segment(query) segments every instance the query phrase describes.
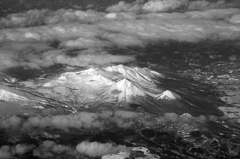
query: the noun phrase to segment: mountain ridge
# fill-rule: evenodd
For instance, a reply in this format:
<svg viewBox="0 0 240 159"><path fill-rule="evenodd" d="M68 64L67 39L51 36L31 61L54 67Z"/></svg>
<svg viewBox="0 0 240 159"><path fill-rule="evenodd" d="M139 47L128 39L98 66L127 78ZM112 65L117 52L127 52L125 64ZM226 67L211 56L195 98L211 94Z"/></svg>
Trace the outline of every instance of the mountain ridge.
<svg viewBox="0 0 240 159"><path fill-rule="evenodd" d="M10 102L17 102L26 103L30 101L34 103L39 103L40 98L33 96L37 94L41 94L40 97L44 99L45 104L48 103L49 99L53 99L53 101L59 101L59 103L65 103L69 106L67 108L87 106L97 107L99 105L108 105L112 103L117 106L122 105L126 105L133 103L140 105L147 105L150 103L155 103L155 108L162 107L162 104L170 104L175 103L172 101L178 102L181 98L175 93L168 90L164 90L159 87L159 79L166 77L163 74L153 71L147 68L131 67L120 65L112 66L104 68L91 68L81 71L64 72L53 78L42 81L36 82L36 84L28 85L27 82L23 82L23 86L26 83L25 88L29 88L33 92L28 95L26 91L12 89L8 89L0 86L0 100Z"/></svg>

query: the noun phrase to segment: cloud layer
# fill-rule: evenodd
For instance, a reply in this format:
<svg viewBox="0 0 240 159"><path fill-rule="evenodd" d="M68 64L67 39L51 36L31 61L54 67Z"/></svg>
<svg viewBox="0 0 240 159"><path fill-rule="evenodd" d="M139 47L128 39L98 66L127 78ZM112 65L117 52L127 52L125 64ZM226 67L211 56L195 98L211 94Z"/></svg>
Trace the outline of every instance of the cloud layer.
<svg viewBox="0 0 240 159"><path fill-rule="evenodd" d="M201 131L208 131L208 128L203 127L208 121L217 121L218 117L210 116L208 117L204 116L194 117L189 114L178 115L174 113L166 113L162 116L157 116L149 114L132 111L119 110L111 111L107 111L96 112L98 113L81 112L63 115L52 115L44 114L36 116L26 117L17 116L5 117L0 117L0 129L8 134L11 138L16 138L16 131L18 136L30 136L32 140L36 138L37 140L41 136L45 137L49 140L44 140L37 144L17 143L9 145L5 144L0 146L0 158L11 158L14 156L22 156L28 153L32 153L32 155L42 158L53 158L60 153L69 156L75 156L84 155L92 157L100 157L107 154L112 154L122 151L128 152L132 150L123 145L118 145L113 143L107 142L102 143L88 140L88 137L84 138L78 138L76 142L71 141L71 145L67 144L63 145L57 141L60 140L63 134L73 131L84 134L90 132L93 134L100 132L118 128L129 129L135 129L140 130L146 128L152 128L157 130L162 129L165 127L163 131L173 131L177 128L176 135L185 135L189 133L193 130L201 129ZM227 121L227 117L223 120ZM170 125L167 129L166 125ZM54 137L54 141L50 140Z"/></svg>
<svg viewBox="0 0 240 159"><path fill-rule="evenodd" d="M170 12L182 10L184 11L189 10L196 10L194 11L201 10L207 10L217 8L224 8L228 6L234 6L234 4L232 3L228 3L227 4L225 0L221 0L216 2L210 2L206 0L198 0L194 1L184 0L149 0L145 4L143 0L136 0L136 1L132 3L128 3L124 1L120 1L120 2L107 8L106 11L111 12L145 12L149 13L158 12Z"/></svg>
<svg viewBox="0 0 240 159"><path fill-rule="evenodd" d="M32 10L22 13L11 14L6 17L0 19L0 54L1 58L0 71L8 68L21 66L27 68L37 68L48 67L57 64L61 64L73 66L87 66L108 65L112 63L122 63L134 61L134 56L113 55L105 50L114 47L125 47L138 46L143 47L150 43L154 43L171 40L189 42L196 42L204 40L232 40L239 39L240 35L240 27L239 22L240 9L234 7L233 3L228 3L225 1L211 2L207 1L169 0L152 0L146 1L138 0L132 3L120 2L105 9L108 12L102 12L90 10L85 11L69 9L67 10L62 9L55 11L45 10ZM59 44L54 47L51 44L57 41Z"/></svg>

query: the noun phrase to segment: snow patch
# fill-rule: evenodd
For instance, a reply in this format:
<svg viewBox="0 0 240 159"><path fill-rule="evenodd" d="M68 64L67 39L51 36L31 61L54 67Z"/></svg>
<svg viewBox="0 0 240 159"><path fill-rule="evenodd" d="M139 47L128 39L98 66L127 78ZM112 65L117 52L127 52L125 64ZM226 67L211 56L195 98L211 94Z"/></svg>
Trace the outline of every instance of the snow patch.
<svg viewBox="0 0 240 159"><path fill-rule="evenodd" d="M176 100L180 98L178 95L168 90L167 90L163 92L162 92L158 98L156 99L161 100Z"/></svg>

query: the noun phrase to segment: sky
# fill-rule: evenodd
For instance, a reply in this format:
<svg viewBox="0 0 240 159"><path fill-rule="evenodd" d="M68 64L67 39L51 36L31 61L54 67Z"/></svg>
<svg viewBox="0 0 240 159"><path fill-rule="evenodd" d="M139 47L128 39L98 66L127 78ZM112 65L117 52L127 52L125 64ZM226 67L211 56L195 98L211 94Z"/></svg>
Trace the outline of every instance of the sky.
<svg viewBox="0 0 240 159"><path fill-rule="evenodd" d="M206 40L218 41L225 40L238 40L240 36L240 12L238 1L227 1L223 0L215 1L199 0L195 1L185 0L138 0L129 2L120 1L105 7L101 11L92 9L83 10L79 9L60 9L56 10L44 9L35 9L17 13L10 14L0 19L0 70L5 70L10 68L19 67L38 69L44 68L58 64L81 67L99 67L106 66L117 63L121 64L135 62L136 55L126 54L118 55L108 52L109 48L113 49L133 47L144 47L149 44L167 41L174 41L195 43Z"/></svg>

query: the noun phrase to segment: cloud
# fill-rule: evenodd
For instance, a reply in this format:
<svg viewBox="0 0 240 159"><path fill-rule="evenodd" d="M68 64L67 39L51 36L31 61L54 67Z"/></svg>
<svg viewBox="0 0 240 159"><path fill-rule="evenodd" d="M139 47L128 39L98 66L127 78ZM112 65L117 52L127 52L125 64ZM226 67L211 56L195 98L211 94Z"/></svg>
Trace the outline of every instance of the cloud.
<svg viewBox="0 0 240 159"><path fill-rule="evenodd" d="M12 148L11 153L15 155L23 155L28 152L35 148L35 146L33 145L19 144L18 144Z"/></svg>
<svg viewBox="0 0 240 159"><path fill-rule="evenodd" d="M226 9L211 9L203 11L193 11L185 12L185 15L188 17L186 18L197 19L205 19L217 21L218 20L223 20L240 13L240 9L234 8L230 8Z"/></svg>
<svg viewBox="0 0 240 159"><path fill-rule="evenodd" d="M93 113L81 112L83 113L79 113L70 115L58 115L50 117L39 117L37 116L28 118L28 119L25 123L24 121L23 129L28 129L37 128L44 129L48 127L56 128L59 129L63 129L67 130L69 128L88 129L93 129L91 128L99 129L103 127L102 123L100 122L98 118L98 114Z"/></svg>
<svg viewBox="0 0 240 159"><path fill-rule="evenodd" d="M75 40L69 40L65 41L60 44L60 47L66 48L77 49L81 49L96 48L100 48L109 46L109 43L106 41L105 41L95 38L79 37L81 38L79 38Z"/></svg>
<svg viewBox="0 0 240 159"><path fill-rule="evenodd" d="M138 126L145 127L150 127L157 124L160 126L166 122L170 122L178 124L183 122L190 124L196 128L199 124L195 124L198 122L204 123L204 122L208 121L210 117L209 118L204 116L194 117L187 113L180 115L173 113L166 113L162 116L156 116L146 113L130 111L122 110L105 110L98 112L94 113L90 112L79 112L71 114L59 115L54 114L48 115L41 115L33 116L26 118L21 117L14 115L10 117L4 117L0 118L0 128L9 132L18 130L20 134L21 133L26 133L30 135L36 131L37 133L41 130L52 130L57 129L65 131L69 131L73 128L87 131L90 130L100 131L107 130L111 128L116 128L116 126L120 128L138 128ZM163 123L159 123L160 119Z"/></svg>
<svg viewBox="0 0 240 159"><path fill-rule="evenodd" d="M114 112L114 116L119 117L123 119L128 119L137 118L140 114L134 112L119 110L118 110Z"/></svg>
<svg viewBox="0 0 240 159"><path fill-rule="evenodd" d="M80 112L72 114L62 115L51 114L51 116L47 115L32 116L27 118L17 117L19 116L14 115L10 117L4 117L0 118L0 128L7 131L13 131L17 130L21 133L30 133L36 131L48 129L58 129L68 131L73 128L77 129L86 130L105 130L111 128L111 127L128 128L137 126L138 124L143 125L146 123L144 115L140 113L131 111L118 110L114 111L110 111L106 110L107 111L102 111L97 113L85 112Z"/></svg>
<svg viewBox="0 0 240 159"><path fill-rule="evenodd" d="M116 146L111 143L104 143L93 142L83 141L77 145L76 150L80 153L85 154L92 157L99 157L108 154L112 154L116 153L120 151L130 151L126 146L120 145L116 145Z"/></svg>
<svg viewBox="0 0 240 159"><path fill-rule="evenodd" d="M93 50L88 50L81 52L74 57L70 57L65 54L58 54L55 58L54 56L54 61L59 64L66 64L72 66L101 66L108 65L112 63L125 63L134 61L136 59L132 56L118 55L112 55L105 52L98 51L100 52L98 53Z"/></svg>
<svg viewBox="0 0 240 159"><path fill-rule="evenodd" d="M72 39L82 37L95 37L99 34L99 30L97 26L85 24L80 25L77 23L67 23L69 24L64 23L64 24L49 25L37 27L22 28L12 29L13 30L6 29L2 29L0 32L0 41L17 41L21 42L40 41L46 41L63 40Z"/></svg>
<svg viewBox="0 0 240 159"><path fill-rule="evenodd" d="M190 123L199 122L203 123L207 121L208 119L208 118L202 115L198 116L199 117L194 117L187 113L185 113L181 115L180 115L173 113L166 113L164 114L164 118L166 121L170 121L174 123L179 122ZM211 121L213 117L211 116L209 118Z"/></svg>
<svg viewBox="0 0 240 159"><path fill-rule="evenodd" d="M13 146L5 145L1 146L0 149L0 159L8 159L8 158L10 159L14 157L15 156L21 156L29 152L35 148L35 146L33 145L22 144L18 144Z"/></svg>
<svg viewBox="0 0 240 159"><path fill-rule="evenodd" d="M196 42L202 40L209 39L216 40L239 39L239 33L240 27L237 25L231 25L227 23L204 20L184 19L142 19L140 20L132 21L128 20L122 21L117 21L105 23L100 23L99 25L102 29L107 30L110 32L116 32L131 35L136 37L142 40L154 41L167 40L174 40L179 41Z"/></svg>
<svg viewBox="0 0 240 159"><path fill-rule="evenodd" d="M59 153L69 156L77 156L79 155L72 147L59 144L56 143L52 141L48 140L45 140L47 141L43 141L35 150L34 148L33 155L34 156L36 156L42 158L55 158L53 157L57 154L61 154Z"/></svg>
<svg viewBox="0 0 240 159"><path fill-rule="evenodd" d="M54 129L68 130L71 128L81 129L88 130L94 129L97 130L103 130L107 128L112 125L112 126L116 125L121 128L128 128L132 126L133 124L137 122L136 119L142 114L130 111L117 110L115 111L103 111L98 113L84 112L80 112L73 114L64 115L60 115L50 114L53 116L33 116L29 117L26 119L24 119L15 115L14 115L10 117L4 117L0 118L0 128L2 129L11 131L12 130L18 130L24 132L35 129L45 129L49 128Z"/></svg>
<svg viewBox="0 0 240 159"><path fill-rule="evenodd" d="M19 127L23 122L22 118L19 117L14 115L15 116L12 116L8 118L3 118L1 119L0 117L0 128L4 129L8 129L12 130L12 129L14 130L19 128Z"/></svg>
<svg viewBox="0 0 240 159"><path fill-rule="evenodd" d="M228 38L235 39L236 37L231 38L235 31L234 30L238 31L238 26L233 24L229 24L224 20L232 17L236 14L239 14L239 9L229 8L231 9L215 9L203 11L191 11L179 13L152 13L148 14L118 13L100 14L97 20L92 23L86 24L81 24L89 22L83 21L82 23L75 23L80 19L71 18L72 14L84 17L88 17L89 13L81 11L71 11L73 12L66 11L68 16L64 19L72 19L70 23L63 23L57 22L53 25L47 25L38 27L34 27L14 29L2 29L0 32L0 41L45 41L45 42L57 40L61 41L61 47L83 49L97 47L111 47L112 45L123 46L141 46L146 42L146 38L151 41L160 40L170 40L189 41L189 42L197 36L201 40L208 39L212 37L219 39L228 40ZM233 34L224 37L215 34L217 33L221 27L214 27L221 24L226 28L221 31L231 33ZM118 25L124 26L121 29L117 29ZM202 34L209 34L209 36L202 36ZM143 20L148 25L142 24ZM206 25L210 22L212 26ZM165 4L165 1L161 1L161 3ZM149 3L153 3L153 1L149 1ZM230 27L225 27L227 24ZM180 21L183 20L181 25ZM62 14L61 17L65 17ZM153 18L159 18L157 20ZM188 40L187 37L191 37Z"/></svg>
<svg viewBox="0 0 240 159"><path fill-rule="evenodd" d="M186 11L199 11L212 9L216 9L234 7L234 2L228 3L227 4L225 0L221 0L216 2L211 2L204 0L193 1L185 0L150 0L145 3L143 2L145 1L138 0L132 3L127 3L123 1L121 1L118 3L107 8L106 9L107 12L136 12L134 13L146 12L150 13L163 12L177 11L178 9Z"/></svg>
<svg viewBox="0 0 240 159"><path fill-rule="evenodd" d="M230 22L235 24L239 24L240 22L240 14L236 14L234 15L230 18L229 19Z"/></svg>
<svg viewBox="0 0 240 159"><path fill-rule="evenodd" d="M116 19L120 20L123 19L121 20L126 19L137 19L137 14L133 12L123 12L115 13L117 12L112 12L107 14L106 13L105 18L112 20L116 20Z"/></svg>
<svg viewBox="0 0 240 159"><path fill-rule="evenodd" d="M0 159L11 159L12 157L11 153L10 152L10 146L4 145L0 147Z"/></svg>
<svg viewBox="0 0 240 159"><path fill-rule="evenodd" d="M5 28L22 27L38 25L43 25L44 20L47 15L49 11L45 9L41 10L30 10L26 12L22 13L17 13L11 14L4 18L1 18L0 21L0 29Z"/></svg>
<svg viewBox="0 0 240 159"><path fill-rule="evenodd" d="M195 1L189 2L188 7L189 10L205 10L217 8L223 8L226 2L224 1L226 0L222 0L215 2L211 2L204 0L197 0L199 1Z"/></svg>
<svg viewBox="0 0 240 159"><path fill-rule="evenodd" d="M66 22L91 23L96 22L100 20L104 17L104 13L99 13L92 10L88 10L86 11L67 9L69 10L61 9L56 11L52 11L45 9L41 9L43 10L31 10L21 13L17 13L11 14L3 18L0 18L0 27L1 29L6 28L29 27L36 26L48 25Z"/></svg>
<svg viewBox="0 0 240 159"><path fill-rule="evenodd" d="M185 19L200 20L206 20L217 21L221 21L225 22L226 19L231 18L231 17L240 13L240 9L236 8L225 8L221 9L212 9L201 11L189 11L181 13L177 12L171 13L151 13L139 15L142 19L149 19L158 18L158 20L167 19Z"/></svg>
<svg viewBox="0 0 240 159"><path fill-rule="evenodd" d="M79 154L73 147L69 146L61 145L49 140L47 140L40 143L38 144L40 145L24 144L8 145L4 145L0 147L0 159L11 159L17 156L19 159L19 157L23 157L25 158L27 153L32 153L32 155L37 157L44 158L54 158L54 156L59 154L60 153L71 157L75 156L75 157L79 155Z"/></svg>
<svg viewBox="0 0 240 159"><path fill-rule="evenodd" d="M68 9L70 10L61 9L56 11L44 10L33 10L22 13L12 14L0 20L1 26L6 29L0 29L0 70L17 67L40 69L59 64L70 66L91 67L108 65L114 63L126 63L135 61L135 56L119 55L113 55L106 51L115 47L119 48L124 47L143 47L150 43L156 43L160 41L164 41L173 40L183 42L197 42L203 40L232 40L239 39L240 35L239 17L240 9L234 8L226 8L229 4L224 1L220 1L216 3L206 1L168 0L152 0L145 2L140 0L132 3L121 2L106 9L111 13L98 12L91 10L85 11ZM57 41L58 45L54 47L51 44ZM189 11L189 6L194 11ZM180 8L182 12L177 12Z"/></svg>
<svg viewBox="0 0 240 159"><path fill-rule="evenodd" d="M48 44L40 43L21 43L14 42L10 43L4 43L0 49L0 70L3 70L8 68L21 66L26 67L34 68L38 68L41 66L49 66L53 64L54 63L49 63L49 61L45 61L45 59L41 59L41 55L43 55L45 54L41 52L47 52L52 48L47 45Z"/></svg>
<svg viewBox="0 0 240 159"><path fill-rule="evenodd" d="M105 51L97 49L92 49L80 51L76 51L72 53L75 56L69 56L69 50L57 49L50 47L48 43L22 43L14 42L12 43L5 43L0 49L0 70L2 70L14 67L18 67L20 66L26 68L39 69L44 67L48 67L57 64L62 64L72 66L85 66L83 67L92 66L99 66L108 65L112 63L121 63L132 62L135 60L134 56L120 55L112 55ZM81 49L85 49L97 47L102 47L107 44L109 44L93 38L85 39L81 38L74 41L67 41L60 44L60 47L68 48L69 49L76 48Z"/></svg>
<svg viewBox="0 0 240 159"><path fill-rule="evenodd" d="M179 8L188 4L188 0L149 0L148 2L144 3L143 2L145 1L139 0L136 1L132 3L127 3L123 1L121 1L117 4L111 6L106 9L107 12L160 12L171 11Z"/></svg>
<svg viewBox="0 0 240 159"><path fill-rule="evenodd" d="M138 0L132 3L133 4L129 3L124 2L126 1L121 1L117 4L107 7L106 10L108 12L137 12L142 8L142 4L140 4L144 2L142 0Z"/></svg>
<svg viewBox="0 0 240 159"><path fill-rule="evenodd" d="M107 33L103 34L102 38L107 40L113 44L120 47L135 46L144 46L144 41L141 40L137 37L129 35L123 34L110 33Z"/></svg>
<svg viewBox="0 0 240 159"><path fill-rule="evenodd" d="M143 5L142 10L148 12L162 12L171 11L179 8L186 5L188 2L188 0L151 0L149 1Z"/></svg>

